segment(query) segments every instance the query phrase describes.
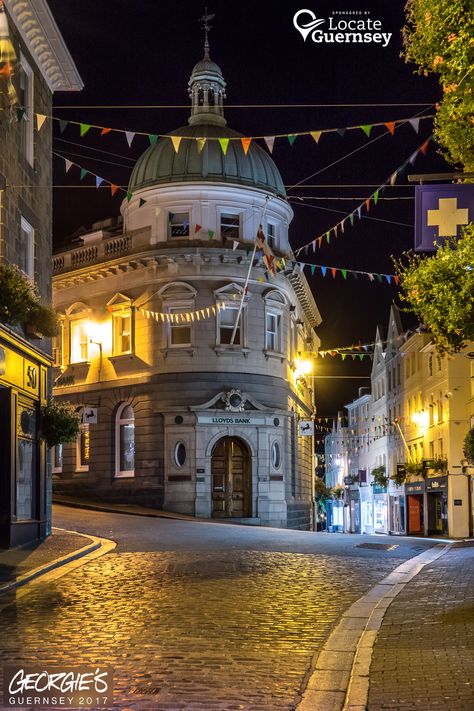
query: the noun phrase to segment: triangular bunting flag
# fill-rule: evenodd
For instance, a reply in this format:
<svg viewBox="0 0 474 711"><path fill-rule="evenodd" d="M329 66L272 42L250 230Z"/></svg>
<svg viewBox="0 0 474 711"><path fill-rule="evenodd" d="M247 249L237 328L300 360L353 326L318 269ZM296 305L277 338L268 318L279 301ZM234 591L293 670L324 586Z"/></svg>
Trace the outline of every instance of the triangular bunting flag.
<svg viewBox="0 0 474 711"><path fill-rule="evenodd" d="M372 129L372 125L361 125L360 127L369 138Z"/></svg>
<svg viewBox="0 0 474 711"><path fill-rule="evenodd" d="M87 174L88 176L89 171L83 168L81 168L80 175L80 180L82 181Z"/></svg>
<svg viewBox="0 0 474 711"><path fill-rule="evenodd" d="M378 200L379 196L379 190L376 190L374 194L373 195L374 204L377 205Z"/></svg>
<svg viewBox="0 0 474 711"><path fill-rule="evenodd" d="M344 219L340 224L341 224L341 230L343 234L345 230L345 229L344 225L345 221Z"/></svg>
<svg viewBox="0 0 474 711"><path fill-rule="evenodd" d="M329 230L326 234L326 241L329 245L330 241L330 234Z"/></svg>
<svg viewBox="0 0 474 711"><path fill-rule="evenodd" d="M333 278L333 280L336 276L337 269L335 268L331 268L331 270Z"/></svg>
<svg viewBox="0 0 474 711"><path fill-rule="evenodd" d="M354 222L354 213L351 213L349 216L351 226L353 226Z"/></svg>
<svg viewBox="0 0 474 711"><path fill-rule="evenodd" d="M345 358L347 354L345 353L340 353L342 361L344 361Z"/></svg>
<svg viewBox="0 0 474 711"><path fill-rule="evenodd" d="M372 273L368 273L369 280L372 282L374 281L374 275Z"/></svg>
<svg viewBox="0 0 474 711"><path fill-rule="evenodd" d="M198 153L201 153L203 150L206 143L206 138L198 138L196 139L197 145Z"/></svg>
<svg viewBox="0 0 474 711"><path fill-rule="evenodd" d="M66 159L65 160L65 169L67 173L74 164L70 160Z"/></svg>
<svg viewBox="0 0 474 711"><path fill-rule="evenodd" d="M291 146L293 145L297 137L297 135L295 134L289 134L287 138Z"/></svg>
<svg viewBox="0 0 474 711"><path fill-rule="evenodd" d="M426 155L427 150L429 142L430 139L427 139L422 145L420 148L420 151L424 154L422 155Z"/></svg>
<svg viewBox="0 0 474 711"><path fill-rule="evenodd" d="M16 117L18 123L20 121L25 117L26 113L26 112L24 108L17 108L16 111Z"/></svg>
<svg viewBox="0 0 474 711"><path fill-rule="evenodd" d="M113 131L112 130L112 129L107 127L103 127L100 134L102 136L104 136Z"/></svg>
<svg viewBox="0 0 474 711"><path fill-rule="evenodd" d="M239 242L236 240L234 240L233 243L233 251L235 251L239 245Z"/></svg>
<svg viewBox="0 0 474 711"><path fill-rule="evenodd" d="M309 133L317 144L318 143L322 133L322 131L313 131Z"/></svg>
<svg viewBox="0 0 474 711"><path fill-rule="evenodd" d="M393 277L396 285L400 284L399 283L399 277L400 276L396 275Z"/></svg>
<svg viewBox="0 0 474 711"><path fill-rule="evenodd" d="M409 122L412 127L415 131L417 133L418 133L420 120L419 118L412 118L414 119L409 119Z"/></svg>
<svg viewBox="0 0 474 711"><path fill-rule="evenodd" d="M148 137L149 141L151 146L153 146L157 143L158 137L156 134L149 134Z"/></svg>
<svg viewBox="0 0 474 711"><path fill-rule="evenodd" d="M395 122L388 122L384 123L384 124L386 128L387 128L391 135L394 135L395 126Z"/></svg>
<svg viewBox="0 0 474 711"><path fill-rule="evenodd" d="M212 230L208 230L208 236L209 240L213 239L214 233L214 231Z"/></svg>
<svg viewBox="0 0 474 711"><path fill-rule="evenodd" d="M224 155L225 156L228 149L229 141L231 139L227 138L219 138L219 143L221 147L221 149Z"/></svg>
<svg viewBox="0 0 474 711"><path fill-rule="evenodd" d="M252 139L247 137L245 138L241 138L241 142L244 152L245 155L247 155Z"/></svg>
<svg viewBox="0 0 474 711"><path fill-rule="evenodd" d="M104 179L99 176L96 176L96 188L99 188L102 182L104 182Z"/></svg>
<svg viewBox="0 0 474 711"><path fill-rule="evenodd" d="M340 270L344 279L347 279L347 270L343 269Z"/></svg>
<svg viewBox="0 0 474 711"><path fill-rule="evenodd" d="M365 204L367 212L369 212L370 206L370 196L365 202Z"/></svg>
<svg viewBox="0 0 474 711"><path fill-rule="evenodd" d="M383 282L382 281L382 276L379 274L377 274L375 275L379 283Z"/></svg>
<svg viewBox="0 0 474 711"><path fill-rule="evenodd" d="M362 361L364 357L364 354L359 354L359 359Z"/></svg>
<svg viewBox="0 0 474 711"><path fill-rule="evenodd" d="M43 125L46 120L46 115L41 114L37 113L36 115L37 125L37 130L40 131Z"/></svg>
<svg viewBox="0 0 474 711"><path fill-rule="evenodd" d="M318 246L320 249L322 244L323 238L321 235L318 239Z"/></svg>
<svg viewBox="0 0 474 711"><path fill-rule="evenodd" d="M81 137L85 136L90 129L92 125L80 123L80 135Z"/></svg>
<svg viewBox="0 0 474 711"><path fill-rule="evenodd" d="M125 134L129 147L131 147L133 141L135 136L135 132L127 131L125 131Z"/></svg>
<svg viewBox="0 0 474 711"><path fill-rule="evenodd" d="M339 128L335 130L337 132L339 136L343 137L345 135L346 129L347 128Z"/></svg>
<svg viewBox="0 0 474 711"><path fill-rule="evenodd" d="M391 186L395 185L398 173L396 170L391 176L390 179L390 184Z"/></svg>
<svg viewBox="0 0 474 711"><path fill-rule="evenodd" d="M357 357L356 354L351 354L351 355L353 362L356 358Z"/></svg>
<svg viewBox="0 0 474 711"><path fill-rule="evenodd" d="M170 136L175 152L176 153L178 153L180 144L182 139L182 137L180 136Z"/></svg>
<svg viewBox="0 0 474 711"><path fill-rule="evenodd" d="M362 217L361 213L362 209L362 206L361 205L357 207L357 213L360 220Z"/></svg>
<svg viewBox="0 0 474 711"><path fill-rule="evenodd" d="M129 192L126 193L126 198L129 203L130 203L131 200L133 196L133 193Z"/></svg>
<svg viewBox="0 0 474 711"><path fill-rule="evenodd" d="M312 264L311 267L311 275L314 275L316 269L316 265L314 264Z"/></svg>
<svg viewBox="0 0 474 711"><path fill-rule="evenodd" d="M195 233L199 232L202 228L202 226L198 224L196 224L195 227L194 231Z"/></svg>
<svg viewBox="0 0 474 711"><path fill-rule="evenodd" d="M327 267L325 266L321 266L321 268L322 276L325 277L326 275Z"/></svg>
<svg viewBox="0 0 474 711"><path fill-rule="evenodd" d="M139 208L141 208L145 203L146 205L146 200L145 200L142 198L140 198L139 201Z"/></svg>
<svg viewBox="0 0 474 711"><path fill-rule="evenodd" d="M264 139L267 145L269 152L272 153L273 151L274 144L275 140L275 137L273 136L265 136Z"/></svg>
<svg viewBox="0 0 474 711"><path fill-rule="evenodd" d="M62 134L67 127L68 125L68 121L66 120L59 120L59 125L60 133Z"/></svg>
<svg viewBox="0 0 474 711"><path fill-rule="evenodd" d="M110 186L112 198L115 195L118 189L118 186L114 184L111 184Z"/></svg>
<svg viewBox="0 0 474 711"><path fill-rule="evenodd" d="M384 274L386 275L384 275L388 283L389 285L391 281L391 279L390 275Z"/></svg>

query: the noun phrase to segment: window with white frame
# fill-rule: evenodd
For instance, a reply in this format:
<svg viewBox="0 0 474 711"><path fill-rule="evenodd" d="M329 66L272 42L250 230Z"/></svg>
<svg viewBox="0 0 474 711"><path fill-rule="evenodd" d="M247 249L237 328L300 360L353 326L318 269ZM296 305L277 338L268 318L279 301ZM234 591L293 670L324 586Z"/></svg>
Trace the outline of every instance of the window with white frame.
<svg viewBox="0 0 474 711"><path fill-rule="evenodd" d="M194 331L193 322L190 315L195 309L195 298L197 293L193 286L185 282L171 282L163 287L158 294L162 301L161 309L166 313L169 314L169 318L164 325L164 346L168 348L188 348L193 345Z"/></svg>
<svg viewBox="0 0 474 711"><path fill-rule="evenodd" d="M239 304L231 305L225 304L225 308L220 308L217 315L217 319L218 325L217 329L218 345L242 345L242 323L243 313L241 313L238 321L238 325L235 331L235 335L232 344L232 337L237 320L239 316Z"/></svg>
<svg viewBox="0 0 474 711"><path fill-rule="evenodd" d="M63 459L63 444L57 444L52 449L52 473L54 474L58 473L62 473Z"/></svg>
<svg viewBox="0 0 474 711"><path fill-rule="evenodd" d="M168 347L188 347L192 345L193 327L191 321L187 319L186 314L192 309L192 304L189 305L189 309L185 304L178 306L169 306L168 311L171 320L168 325Z"/></svg>
<svg viewBox="0 0 474 711"><path fill-rule="evenodd" d="M185 237L189 237L190 232L189 229L189 212L171 213L170 211L169 216L169 230L168 234L170 239Z"/></svg>
<svg viewBox="0 0 474 711"><path fill-rule="evenodd" d="M70 320L70 363L76 363L87 362L89 358L89 322L87 318L79 319Z"/></svg>
<svg viewBox="0 0 474 711"><path fill-rule="evenodd" d="M76 472L89 472L90 454L90 425L82 422L84 412L84 408L79 408L77 412L80 419L79 432L76 441Z"/></svg>
<svg viewBox="0 0 474 711"><path fill-rule="evenodd" d="M18 251L18 266L30 279L34 279L34 229L28 221L23 217L21 217L20 228L20 241Z"/></svg>
<svg viewBox="0 0 474 711"><path fill-rule="evenodd" d="M21 122L21 150L28 163L33 166L34 162L34 75L31 67L23 55L21 53L20 63L21 69L19 77L19 89L18 96L20 107L23 111Z"/></svg>
<svg viewBox="0 0 474 711"><path fill-rule="evenodd" d="M113 336L113 355L122 355L132 353L132 314L131 310L120 310L112 314Z"/></svg>
<svg viewBox="0 0 474 711"><path fill-rule="evenodd" d="M221 212L220 221L221 237L225 239L240 240L240 214L236 213L226 212Z"/></svg>
<svg viewBox="0 0 474 711"><path fill-rule="evenodd" d="M267 225L266 235L268 246L274 251L277 246L276 226L273 222L268 222Z"/></svg>
<svg viewBox="0 0 474 711"><path fill-rule="evenodd" d="M267 310L266 315L265 349L280 353L281 347L281 314Z"/></svg>
<svg viewBox="0 0 474 711"><path fill-rule="evenodd" d="M58 367L63 366L63 344L64 328L64 324L63 320L59 320L59 331L58 335L53 337L52 342L52 346L53 366Z"/></svg>
<svg viewBox="0 0 474 711"><path fill-rule="evenodd" d="M115 460L116 464L115 469L115 476L119 478L122 477L131 477L135 475L135 417L133 408L130 404L125 402L120 405L117 411L115 425Z"/></svg>

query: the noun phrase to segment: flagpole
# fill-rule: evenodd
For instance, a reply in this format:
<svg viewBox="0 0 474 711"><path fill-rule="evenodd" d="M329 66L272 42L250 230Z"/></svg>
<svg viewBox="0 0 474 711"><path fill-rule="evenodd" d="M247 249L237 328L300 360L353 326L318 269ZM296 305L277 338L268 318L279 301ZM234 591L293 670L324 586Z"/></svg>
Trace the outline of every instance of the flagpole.
<svg viewBox="0 0 474 711"><path fill-rule="evenodd" d="M247 291L250 278L251 272L257 248L257 239L255 239L254 247L250 261L241 299L237 316L234 326L231 338L230 345L234 345L235 336L239 325L240 319L242 312L245 298ZM261 223L263 223L269 199L269 196L265 196L265 204L264 208L262 212Z"/></svg>

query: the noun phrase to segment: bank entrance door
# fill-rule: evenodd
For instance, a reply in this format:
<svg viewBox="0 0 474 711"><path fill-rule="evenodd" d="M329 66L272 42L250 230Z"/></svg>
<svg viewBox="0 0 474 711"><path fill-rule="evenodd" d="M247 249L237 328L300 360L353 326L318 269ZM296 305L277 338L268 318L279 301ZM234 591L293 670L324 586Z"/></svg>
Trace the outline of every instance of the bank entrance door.
<svg viewBox="0 0 474 711"><path fill-rule="evenodd" d="M217 442L212 452L212 516L216 518L245 518L251 516L251 479L250 454L248 448L240 439L232 437L225 437Z"/></svg>

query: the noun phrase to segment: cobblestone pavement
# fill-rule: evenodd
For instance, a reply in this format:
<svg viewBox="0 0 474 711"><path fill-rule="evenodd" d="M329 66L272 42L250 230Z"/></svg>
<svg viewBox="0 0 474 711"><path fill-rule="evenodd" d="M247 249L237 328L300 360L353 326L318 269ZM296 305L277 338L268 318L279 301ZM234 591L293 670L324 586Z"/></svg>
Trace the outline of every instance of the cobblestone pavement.
<svg viewBox="0 0 474 711"><path fill-rule="evenodd" d="M388 609L376 640L370 673L369 711L376 711L380 709L436 711L472 711L474 707L474 548L455 547L440 559L423 570L401 592Z"/></svg>
<svg viewBox="0 0 474 711"><path fill-rule="evenodd" d="M0 666L6 663L91 664L111 665L115 670L115 708L205 711L274 711L292 709L314 653L320 648L343 611L398 564L419 551L417 542L407 542L395 551L356 549L367 537L347 537L350 542L342 545L338 536L255 529L253 533L241 527L186 523L184 530L179 522L76 511L62 515L56 524L73 528L68 516L76 516L78 530L88 529L93 534L106 536L109 528L120 543L114 552L96 560L55 581L40 585L2 611L2 634L0 644ZM172 540L177 531L181 532L172 551Z"/></svg>

